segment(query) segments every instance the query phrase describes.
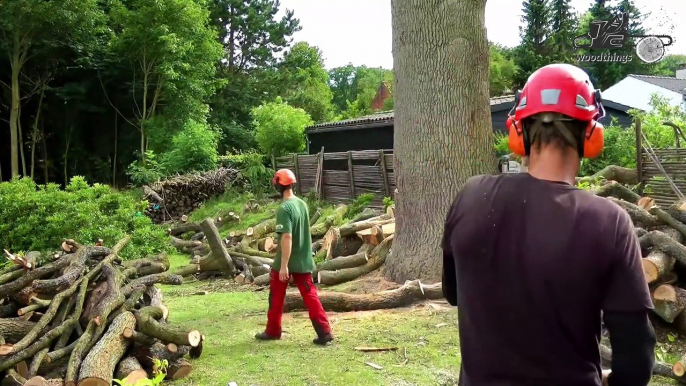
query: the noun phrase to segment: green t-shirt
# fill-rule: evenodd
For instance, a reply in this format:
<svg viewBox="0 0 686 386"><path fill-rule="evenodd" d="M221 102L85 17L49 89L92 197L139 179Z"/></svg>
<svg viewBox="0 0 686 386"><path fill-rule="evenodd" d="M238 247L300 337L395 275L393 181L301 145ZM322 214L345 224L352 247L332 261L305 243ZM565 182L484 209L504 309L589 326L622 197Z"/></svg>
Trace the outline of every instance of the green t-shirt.
<svg viewBox="0 0 686 386"><path fill-rule="evenodd" d="M309 224L309 214L307 204L301 199L297 197L293 197L283 202L277 212L276 217L276 232L278 236L278 247L275 259L273 265L273 269L280 270L281 266L281 238L283 233L290 233L292 236L292 243L291 254L288 264L289 272L296 273L309 273L314 271L315 267L311 246L312 241Z"/></svg>

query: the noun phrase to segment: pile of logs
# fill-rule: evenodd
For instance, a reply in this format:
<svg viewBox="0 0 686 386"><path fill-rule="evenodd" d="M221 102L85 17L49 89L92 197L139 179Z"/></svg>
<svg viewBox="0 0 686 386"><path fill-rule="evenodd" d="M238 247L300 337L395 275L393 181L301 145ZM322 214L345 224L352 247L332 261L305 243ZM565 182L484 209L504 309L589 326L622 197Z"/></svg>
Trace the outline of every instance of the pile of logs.
<svg viewBox="0 0 686 386"><path fill-rule="evenodd" d="M395 229L394 207L389 207L385 213L379 213L369 208L365 209L348 223L337 225L346 215L349 206L339 205L332 215L322 217L320 209L311 214L310 222L313 241L312 248L317 264L312 281L323 286L331 286L351 281L381 268L391 251ZM169 231L172 243L178 250L193 255L193 260L190 265L178 269L173 273L185 276L195 274L202 278L217 276L232 278L242 284L250 284L260 287L268 286L270 272L277 246L276 226L275 219L269 219L239 232L231 232L226 239L221 240L214 220L209 218L198 224L181 224ZM337 292L322 292L321 296L325 309L332 311L366 310L398 307L409 304L419 299L440 299L442 295L440 283L427 286L415 280L397 289L369 295L344 294ZM303 305L299 295L292 297L288 294L286 302L286 311L302 309ZM181 235L193 233L189 240L183 240Z"/></svg>
<svg viewBox="0 0 686 386"><path fill-rule="evenodd" d="M169 262L165 254L137 260L123 261L117 256L131 239L127 236L111 248L100 245L90 246L80 245L71 239L62 244L63 251L46 256L36 252L14 254L5 250L5 255L11 263L0 271L0 375L4 374L2 385L26 385L105 386L113 384L113 379L125 380L127 385L135 385L138 380L154 376L157 361L167 361L166 379L177 379L187 376L193 368L185 357L196 358L201 355L204 337L199 331L181 328L168 323L168 310L163 303L162 291L154 284L183 284L182 276L168 273Z"/></svg>
<svg viewBox="0 0 686 386"><path fill-rule="evenodd" d="M150 202L145 214L156 223L160 223L179 219L183 216L188 214L212 197L220 195L224 193L228 184L235 179L238 173L235 169L222 168L204 173L195 173L177 176L154 184L150 186L144 186L144 198Z"/></svg>

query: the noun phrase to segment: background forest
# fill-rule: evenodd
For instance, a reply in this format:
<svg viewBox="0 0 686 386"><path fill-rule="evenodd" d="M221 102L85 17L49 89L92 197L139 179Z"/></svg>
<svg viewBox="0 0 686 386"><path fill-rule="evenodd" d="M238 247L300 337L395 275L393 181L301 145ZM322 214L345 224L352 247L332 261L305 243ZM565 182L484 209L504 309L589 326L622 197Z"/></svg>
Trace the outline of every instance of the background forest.
<svg viewBox="0 0 686 386"><path fill-rule="evenodd" d="M290 10L280 17L278 0L76 0L64 1L16 0L0 5L0 83L0 124L8 129L0 129L0 180L8 180L13 175L27 176L42 184L49 182L66 185L73 176L118 187L146 182L171 174L215 168L220 162L261 162L263 156L304 150L303 127L314 123L358 117L372 112L371 103L383 83L392 94L393 70L352 65L326 70L321 50L304 42L293 42L293 34L301 28L297 16ZM576 63L577 52L571 44L591 19L604 19L621 12L630 12L631 34L643 34L642 16L630 0L612 2L597 0L582 16L571 13L568 0L528 0L522 2L524 12L520 46L507 48L492 44L490 48L490 95L504 95L521 86L535 68L554 62ZM646 65L637 60L630 63L577 63L590 73L597 87L606 88L632 73L673 76L676 67L686 61L685 55L670 55L656 65ZM392 97L384 102L383 110L394 108Z"/></svg>

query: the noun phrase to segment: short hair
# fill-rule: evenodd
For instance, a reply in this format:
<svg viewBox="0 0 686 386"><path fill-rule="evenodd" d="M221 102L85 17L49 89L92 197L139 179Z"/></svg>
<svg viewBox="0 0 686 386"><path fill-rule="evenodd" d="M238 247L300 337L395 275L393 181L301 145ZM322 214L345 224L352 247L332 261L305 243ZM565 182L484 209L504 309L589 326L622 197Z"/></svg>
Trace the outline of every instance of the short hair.
<svg viewBox="0 0 686 386"><path fill-rule="evenodd" d="M545 145L550 145L555 146L561 149L568 147L579 150L582 145L582 136L584 135L588 122L578 120L565 117L566 119L547 122L533 118L528 118L523 121L523 127L527 132L532 149L534 148L538 149Z"/></svg>

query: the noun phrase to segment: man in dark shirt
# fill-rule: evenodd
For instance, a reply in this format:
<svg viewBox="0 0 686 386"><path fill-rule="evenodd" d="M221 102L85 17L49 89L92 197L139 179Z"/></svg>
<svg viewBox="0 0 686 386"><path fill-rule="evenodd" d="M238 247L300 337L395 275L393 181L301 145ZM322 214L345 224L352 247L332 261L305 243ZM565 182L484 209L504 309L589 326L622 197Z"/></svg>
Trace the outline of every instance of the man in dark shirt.
<svg viewBox="0 0 686 386"><path fill-rule="evenodd" d="M593 89L587 75L579 68L569 65L549 65L532 74L518 99L511 122L510 145L515 153L529 157L529 173L472 177L457 196L448 213L442 245L444 255L443 290L450 304L458 306L459 327L462 362L460 386L546 385L554 386L648 385L654 360L655 336L648 316L652 303L641 265L641 252L630 217L615 203L574 187L581 157L594 158L602 150L602 128L595 120L604 114L599 93ZM608 377L601 371L599 351L601 315L609 332L613 353L612 370Z"/></svg>

